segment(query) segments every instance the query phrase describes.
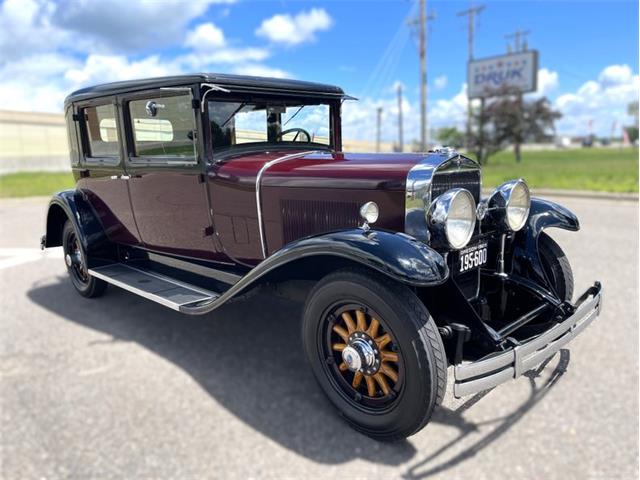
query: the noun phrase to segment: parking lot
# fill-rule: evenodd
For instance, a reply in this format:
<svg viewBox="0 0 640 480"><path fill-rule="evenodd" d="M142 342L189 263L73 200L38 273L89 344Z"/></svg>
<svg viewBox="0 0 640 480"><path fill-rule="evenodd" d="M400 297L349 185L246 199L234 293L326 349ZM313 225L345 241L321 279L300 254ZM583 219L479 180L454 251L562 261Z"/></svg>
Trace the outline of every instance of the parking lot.
<svg viewBox="0 0 640 480"><path fill-rule="evenodd" d="M397 444L377 443L351 430L336 414L311 376L299 342L301 305L288 302L266 287L246 300L234 302L205 317L187 317L113 287L100 299L86 300L76 294L67 278L60 251L38 253L47 199L7 200L0 201L0 270L2 317L0 324L1 424L0 477L7 479L40 478L330 478L470 478L585 479L638 478L638 202L558 198L578 215L583 229L579 232L550 231L568 253L576 279L576 294L601 279L605 289L603 316L541 369L491 391L457 401L449 394L429 425L414 437Z"/></svg>

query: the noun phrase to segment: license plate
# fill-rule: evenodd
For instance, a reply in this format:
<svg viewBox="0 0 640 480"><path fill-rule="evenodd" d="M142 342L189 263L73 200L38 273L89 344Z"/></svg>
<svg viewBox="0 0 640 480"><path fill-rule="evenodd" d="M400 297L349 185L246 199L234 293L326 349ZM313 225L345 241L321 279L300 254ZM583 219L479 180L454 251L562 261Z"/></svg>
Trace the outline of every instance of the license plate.
<svg viewBox="0 0 640 480"><path fill-rule="evenodd" d="M458 273L466 272L486 264L487 260L487 243L483 242L466 248L460 251L458 261L459 265L458 269Z"/></svg>

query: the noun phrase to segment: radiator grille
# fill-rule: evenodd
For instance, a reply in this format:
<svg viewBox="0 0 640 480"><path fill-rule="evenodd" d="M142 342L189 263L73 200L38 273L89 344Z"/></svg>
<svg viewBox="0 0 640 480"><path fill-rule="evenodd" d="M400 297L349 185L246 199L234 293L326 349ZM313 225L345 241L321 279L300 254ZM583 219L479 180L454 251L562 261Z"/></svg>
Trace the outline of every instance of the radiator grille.
<svg viewBox="0 0 640 480"><path fill-rule="evenodd" d="M455 188L463 188L469 190L473 196L476 204L480 202L480 171L468 171L460 171L441 173L436 173L433 178L431 189L431 199L432 201L450 189Z"/></svg>
<svg viewBox="0 0 640 480"><path fill-rule="evenodd" d="M281 206L283 238L285 244L298 239L322 232L339 229L357 227L359 223L359 212L360 204L352 202L304 200L281 200Z"/></svg>

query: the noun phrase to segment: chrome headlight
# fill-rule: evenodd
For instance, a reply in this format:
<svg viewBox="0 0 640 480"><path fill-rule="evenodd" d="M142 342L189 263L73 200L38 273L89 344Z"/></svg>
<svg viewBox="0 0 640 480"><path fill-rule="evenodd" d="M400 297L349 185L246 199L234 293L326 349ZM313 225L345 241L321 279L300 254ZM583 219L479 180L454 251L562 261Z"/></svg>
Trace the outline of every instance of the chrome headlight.
<svg viewBox="0 0 640 480"><path fill-rule="evenodd" d="M427 215L427 220L434 245L448 247L454 249L460 249L467 245L474 231L476 219L476 207L474 198L467 189L455 188L449 190L437 198L431 206Z"/></svg>
<svg viewBox="0 0 640 480"><path fill-rule="evenodd" d="M492 218L514 232L522 229L527 221L529 214L531 201L530 192L528 187L524 180L519 179L507 182L499 186L490 197L489 202L489 209L492 213Z"/></svg>

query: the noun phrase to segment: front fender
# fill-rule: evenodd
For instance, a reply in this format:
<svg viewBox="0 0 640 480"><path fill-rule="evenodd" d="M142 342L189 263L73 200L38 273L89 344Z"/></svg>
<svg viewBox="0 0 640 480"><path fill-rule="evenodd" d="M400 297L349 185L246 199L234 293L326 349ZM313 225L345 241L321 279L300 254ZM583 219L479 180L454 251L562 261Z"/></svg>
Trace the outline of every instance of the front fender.
<svg viewBox="0 0 640 480"><path fill-rule="evenodd" d="M202 305L181 307L181 312L189 314L205 314L217 308L267 274L298 260L311 257L340 257L370 268L404 284L417 287L423 287L441 284L448 278L449 272L445 259L437 252L425 244L406 234L375 230L353 229L328 233L299 240L288 244L264 260L248 273L221 296L214 300Z"/></svg>
<svg viewBox="0 0 640 480"><path fill-rule="evenodd" d="M108 240L96 214L90 204L84 197L82 193L76 190L68 190L55 193L49 204L46 223L46 232L42 244L44 248L62 246L62 231L64 223L67 219L72 221L85 252L93 251L107 244Z"/></svg>
<svg viewBox="0 0 640 480"><path fill-rule="evenodd" d="M258 268L265 264L283 264L299 258L317 255L328 255L346 258L378 271L398 281L413 286L428 286L443 283L450 274L444 257L425 244L406 234L375 230L353 229L323 234L290 243L262 262Z"/></svg>
<svg viewBox="0 0 640 480"><path fill-rule="evenodd" d="M514 269L518 274L525 276L553 290L544 272L538 250L538 240L540 235L545 229L554 227L577 232L580 228L578 218L570 210L563 206L554 202L534 197L531 202L531 209L527 223L523 229L515 235L513 255Z"/></svg>

